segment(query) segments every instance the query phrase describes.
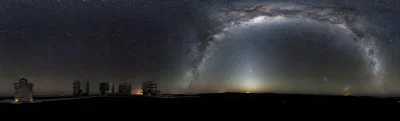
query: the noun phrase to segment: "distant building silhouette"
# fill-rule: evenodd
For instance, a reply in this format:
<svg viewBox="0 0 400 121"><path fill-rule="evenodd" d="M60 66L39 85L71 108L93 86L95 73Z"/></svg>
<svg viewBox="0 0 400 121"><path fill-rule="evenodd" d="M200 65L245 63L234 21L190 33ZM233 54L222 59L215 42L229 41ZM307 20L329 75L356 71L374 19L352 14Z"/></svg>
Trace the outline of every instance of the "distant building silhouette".
<svg viewBox="0 0 400 121"><path fill-rule="evenodd" d="M125 83L123 83L119 85L119 94L122 95L130 95L131 93L131 84Z"/></svg>
<svg viewBox="0 0 400 121"><path fill-rule="evenodd" d="M28 80L24 78L21 78L18 83L14 83L15 94L14 95L14 101L17 102L33 102L33 83L28 83Z"/></svg>
<svg viewBox="0 0 400 121"><path fill-rule="evenodd" d="M113 94L114 92L114 84L110 82L102 82L104 83L100 83L99 88L101 95L105 96L108 95Z"/></svg>
<svg viewBox="0 0 400 121"><path fill-rule="evenodd" d="M87 81L82 81L76 80L74 81L73 82L73 95L76 96L85 96L89 95L89 82Z"/></svg>
<svg viewBox="0 0 400 121"><path fill-rule="evenodd" d="M142 82L142 92L143 90L142 94L145 95L161 95L161 91L159 90L157 90L157 84L152 81L149 80L147 81Z"/></svg>

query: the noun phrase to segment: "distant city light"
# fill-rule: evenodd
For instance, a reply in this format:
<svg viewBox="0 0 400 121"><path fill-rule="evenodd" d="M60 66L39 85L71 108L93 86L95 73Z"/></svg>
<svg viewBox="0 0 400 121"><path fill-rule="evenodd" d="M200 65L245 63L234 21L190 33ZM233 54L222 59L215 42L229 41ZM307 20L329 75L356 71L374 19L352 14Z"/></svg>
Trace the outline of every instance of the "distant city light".
<svg viewBox="0 0 400 121"><path fill-rule="evenodd" d="M245 93L249 93L251 92L247 92Z"/></svg>
<svg viewBox="0 0 400 121"><path fill-rule="evenodd" d="M142 90L140 89L134 89L136 90L131 90L131 95L142 95Z"/></svg>

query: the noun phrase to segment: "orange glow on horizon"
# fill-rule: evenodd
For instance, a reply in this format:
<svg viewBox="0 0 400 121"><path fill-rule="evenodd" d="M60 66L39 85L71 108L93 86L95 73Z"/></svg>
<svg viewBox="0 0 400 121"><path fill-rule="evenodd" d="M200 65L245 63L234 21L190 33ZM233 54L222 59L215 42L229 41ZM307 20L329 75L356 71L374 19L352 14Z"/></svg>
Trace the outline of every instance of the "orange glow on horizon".
<svg viewBox="0 0 400 121"><path fill-rule="evenodd" d="M142 90L140 89L134 89L136 90L131 90L131 94L134 95L141 95L142 93L141 94Z"/></svg>

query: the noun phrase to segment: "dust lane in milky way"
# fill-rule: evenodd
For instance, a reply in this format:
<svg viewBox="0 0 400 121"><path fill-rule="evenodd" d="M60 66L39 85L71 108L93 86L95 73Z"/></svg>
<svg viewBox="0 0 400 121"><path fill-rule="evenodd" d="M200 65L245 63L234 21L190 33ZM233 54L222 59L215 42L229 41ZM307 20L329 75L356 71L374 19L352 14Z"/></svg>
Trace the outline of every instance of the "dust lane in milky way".
<svg viewBox="0 0 400 121"><path fill-rule="evenodd" d="M195 82L202 71L202 69L206 63L212 56L216 48L216 44L223 40L222 38L227 35L224 33L229 33L232 28L245 25L248 26L254 26L268 22L288 20L289 19L303 19L321 22L334 25L338 28L340 28L351 37L361 50L360 50L366 61L368 61L373 74L375 78L372 83L383 92L384 91L381 86L383 86L384 80L383 76L385 72L382 66L383 66L379 56L380 52L379 48L376 46L374 37L366 32L365 28L362 23L358 23L360 18L359 11L353 8L334 6L303 5L280 3L260 3L247 8L238 8L230 9L233 11L224 12L221 15L221 26L214 28L215 33L210 34L207 42L193 47L194 48L191 54L192 64L192 69L187 72L186 77L186 82L184 87L188 88ZM198 47L202 44L206 44L205 48Z"/></svg>

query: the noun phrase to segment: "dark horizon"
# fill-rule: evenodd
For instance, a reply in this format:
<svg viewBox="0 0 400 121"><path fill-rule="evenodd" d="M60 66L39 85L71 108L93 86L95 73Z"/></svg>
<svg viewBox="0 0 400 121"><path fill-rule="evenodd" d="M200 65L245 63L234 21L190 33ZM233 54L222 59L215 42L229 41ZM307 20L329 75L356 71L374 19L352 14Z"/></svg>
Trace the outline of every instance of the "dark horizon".
<svg viewBox="0 0 400 121"><path fill-rule="evenodd" d="M208 92L210 93L206 93L188 94L162 94L165 95L186 95L211 94L224 94L228 93L235 94L248 94L252 95L257 94L271 94L276 95L274 94L281 95L300 95L321 96L341 96L346 97L346 96L338 94L312 94L294 93L282 93L264 92L249 93L245 92ZM368 94L370 95L349 95L349 97L367 97L386 98L396 98L394 99L400 98L400 94L398 95L392 95L388 96L376 94L374 95ZM51 98L73 97L75 96L71 94L69 95L60 96L59 94L48 94L46 95L34 95L34 99L39 97L40 98L48 97ZM12 95L0 95L0 99L1 98L13 99L15 97ZM99 92L98 94L90 94L87 96L101 96ZM134 94L132 95L136 95L138 94ZM85 97L84 95L83 97Z"/></svg>

